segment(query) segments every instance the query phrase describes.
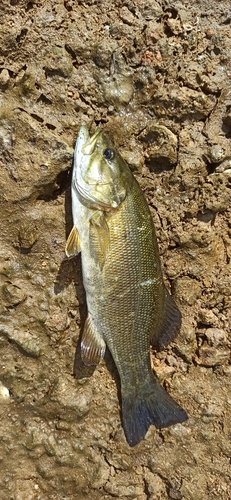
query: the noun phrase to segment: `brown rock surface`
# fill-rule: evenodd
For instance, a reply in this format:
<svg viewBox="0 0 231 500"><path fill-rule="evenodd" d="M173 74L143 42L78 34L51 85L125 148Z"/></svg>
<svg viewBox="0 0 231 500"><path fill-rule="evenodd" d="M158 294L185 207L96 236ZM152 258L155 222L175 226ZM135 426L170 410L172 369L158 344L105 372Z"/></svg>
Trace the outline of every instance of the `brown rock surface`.
<svg viewBox="0 0 231 500"><path fill-rule="evenodd" d="M229 500L231 496L230 360L231 320L231 211L231 119L231 65L230 2L142 0L132 1L0 0L0 349L1 355L0 378L0 474L1 500L83 500L110 500L114 498L145 500ZM85 305L79 258L67 261L64 254L65 240L71 228L70 184L73 149L80 125L84 123L90 126L100 122L131 166L146 195L155 222L165 275L183 314L182 330L174 343L153 358L153 367L160 380L187 411L190 419L184 424L160 431L151 426L144 441L131 450L126 443L121 425L117 386L118 377L110 357L100 364L90 378L88 369L78 368L83 378L78 380L73 377L75 352Z"/></svg>

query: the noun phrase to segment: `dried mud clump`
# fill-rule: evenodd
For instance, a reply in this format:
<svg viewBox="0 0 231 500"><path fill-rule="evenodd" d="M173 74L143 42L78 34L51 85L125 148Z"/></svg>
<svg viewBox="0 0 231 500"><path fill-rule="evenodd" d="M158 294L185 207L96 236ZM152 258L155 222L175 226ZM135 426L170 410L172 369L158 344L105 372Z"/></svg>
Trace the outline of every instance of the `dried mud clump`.
<svg viewBox="0 0 231 500"><path fill-rule="evenodd" d="M0 330L1 364L0 372L1 500L77 499L108 500L113 498L145 500L228 500L231 496L230 386L231 192L231 73L230 2L180 2L147 0L109 2L61 0L55 1L1 0L0 59ZM153 369L160 380L187 411L190 418L185 424L158 431L151 426L144 441L132 450L127 446L121 426L118 377L110 355L92 372L81 365L76 347L86 308L79 258L67 261L64 255L65 240L71 229L70 183L73 149L80 125L84 123L93 129L100 121L137 177L149 203L156 227L166 282L181 309L183 318L181 331L176 341L163 352L152 353Z"/></svg>

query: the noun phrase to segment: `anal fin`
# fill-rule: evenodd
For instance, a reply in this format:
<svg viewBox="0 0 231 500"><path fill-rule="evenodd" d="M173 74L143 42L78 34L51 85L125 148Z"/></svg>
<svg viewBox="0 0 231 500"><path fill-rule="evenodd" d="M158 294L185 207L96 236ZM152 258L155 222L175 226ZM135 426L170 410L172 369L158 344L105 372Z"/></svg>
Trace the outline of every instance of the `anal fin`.
<svg viewBox="0 0 231 500"><path fill-rule="evenodd" d="M158 350L164 349L165 347L175 339L180 329L181 323L181 313L176 304L174 300L165 287L165 297L164 304L161 317L157 326L155 330L151 336L150 341L154 348Z"/></svg>
<svg viewBox="0 0 231 500"><path fill-rule="evenodd" d="M68 237L65 248L65 252L68 258L69 257L74 256L78 254L81 250L81 247L79 234L77 229L75 225L74 225Z"/></svg>
<svg viewBox="0 0 231 500"><path fill-rule="evenodd" d="M93 322L90 316L88 315L85 323L81 343L81 358L85 365L96 365L99 363L100 359L104 357L106 346L105 342L101 336L99 335Z"/></svg>

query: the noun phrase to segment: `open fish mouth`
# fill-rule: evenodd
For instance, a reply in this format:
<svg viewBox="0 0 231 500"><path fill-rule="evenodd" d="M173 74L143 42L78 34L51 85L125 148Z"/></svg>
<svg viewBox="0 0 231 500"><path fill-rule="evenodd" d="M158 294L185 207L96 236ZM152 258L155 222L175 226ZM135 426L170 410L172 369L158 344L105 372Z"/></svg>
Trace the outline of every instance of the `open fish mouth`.
<svg viewBox="0 0 231 500"><path fill-rule="evenodd" d="M93 154L95 150L97 139L101 132L101 127L98 127L95 132L90 138L90 135L87 126L84 125L80 127L80 129L79 134L76 142L75 153L75 162L73 163L76 163L75 167L77 168L81 168L81 164L84 156L86 155L88 156Z"/></svg>
<svg viewBox="0 0 231 500"><path fill-rule="evenodd" d="M84 145L82 147L82 153L85 155L89 155L93 154L94 151L96 146L97 139L100 133L101 133L101 129L102 128L98 127L92 137L89 136L89 132L88 134L88 138ZM85 128L84 126L80 128Z"/></svg>
<svg viewBox="0 0 231 500"><path fill-rule="evenodd" d="M76 180L78 185L84 183L88 185L93 184L97 184L101 181L101 177L99 173L100 169L100 154L97 153L96 148L97 144L97 140L102 132L100 127L96 129L96 131L90 138L89 131L85 125L81 126L77 140L75 149L74 154L74 176Z"/></svg>

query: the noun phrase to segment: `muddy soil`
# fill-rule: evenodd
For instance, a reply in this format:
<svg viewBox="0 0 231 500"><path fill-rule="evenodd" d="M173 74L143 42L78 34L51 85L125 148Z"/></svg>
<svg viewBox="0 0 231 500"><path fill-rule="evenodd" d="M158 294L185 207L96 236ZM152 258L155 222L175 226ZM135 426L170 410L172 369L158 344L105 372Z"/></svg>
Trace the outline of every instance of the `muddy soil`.
<svg viewBox="0 0 231 500"><path fill-rule="evenodd" d="M0 474L1 500L72 500L76 499L107 500L115 498L145 500L228 500L231 496L230 484L231 476L230 380L231 198L231 18L229 1L185 1L129 0L125 1L91 0L1 0L0 59L0 210L0 340L1 344L0 389ZM81 124L87 124L93 131L100 122L131 167L147 197L155 223L165 278L182 312L183 320L180 335L164 352L152 353L154 371L161 382L189 414L187 423L159 431L151 426L144 441L132 449L127 445L121 425L118 376L109 354L93 373L81 366L76 348L86 307L81 278L80 258L66 260L64 252L65 242L72 226L70 184L74 144Z"/></svg>

